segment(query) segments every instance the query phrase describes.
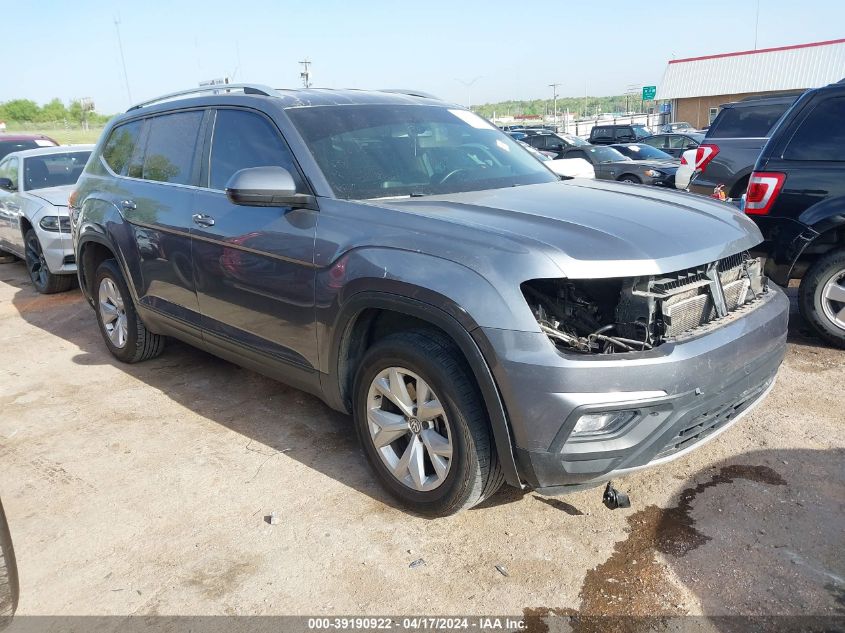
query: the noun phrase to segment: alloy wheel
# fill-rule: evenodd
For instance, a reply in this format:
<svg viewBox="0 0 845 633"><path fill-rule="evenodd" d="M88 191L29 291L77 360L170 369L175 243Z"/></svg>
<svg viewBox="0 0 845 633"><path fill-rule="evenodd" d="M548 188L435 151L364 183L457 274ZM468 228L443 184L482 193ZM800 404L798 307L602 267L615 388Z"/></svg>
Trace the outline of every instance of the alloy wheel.
<svg viewBox="0 0 845 633"><path fill-rule="evenodd" d="M106 277L100 282L98 296L99 310L103 327L112 344L117 348L122 348L126 345L128 332L126 312L123 299L118 288L112 279Z"/></svg>
<svg viewBox="0 0 845 633"><path fill-rule="evenodd" d="M49 269L43 254L43 251L36 236L30 232L25 245L25 260L30 277L34 285L39 288L44 288L48 281Z"/></svg>
<svg viewBox="0 0 845 633"><path fill-rule="evenodd" d="M433 390L420 376L402 367L390 367L381 371L371 382L367 399L367 422L370 438L382 462L395 478L410 489L418 491L430 491L442 485L450 472L453 451L452 430L440 400Z"/></svg>
<svg viewBox="0 0 845 633"><path fill-rule="evenodd" d="M832 322L835 326L845 330L845 270L840 270L832 275L822 288L821 297L822 308L827 319Z"/></svg>

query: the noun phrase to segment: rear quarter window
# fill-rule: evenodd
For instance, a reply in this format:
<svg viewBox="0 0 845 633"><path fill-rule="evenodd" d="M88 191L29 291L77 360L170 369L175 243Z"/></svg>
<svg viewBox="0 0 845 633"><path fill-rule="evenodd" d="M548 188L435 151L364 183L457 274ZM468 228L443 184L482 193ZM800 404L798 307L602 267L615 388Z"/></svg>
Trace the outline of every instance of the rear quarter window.
<svg viewBox="0 0 845 633"><path fill-rule="evenodd" d="M593 128L591 135L592 138L613 139L613 128L599 127L597 128Z"/></svg>
<svg viewBox="0 0 845 633"><path fill-rule="evenodd" d="M791 104L784 103L755 106L735 107L726 108L721 111L708 131L708 138L766 138L774 126Z"/></svg>
<svg viewBox="0 0 845 633"><path fill-rule="evenodd" d="M784 152L783 158L787 160L806 161L845 161L845 97L838 97L829 99L818 104L801 124L792 137Z"/></svg>
<svg viewBox="0 0 845 633"><path fill-rule="evenodd" d="M114 127L104 147L102 155L103 159L112 171L120 175L126 175L126 168L137 144L143 121L139 120Z"/></svg>

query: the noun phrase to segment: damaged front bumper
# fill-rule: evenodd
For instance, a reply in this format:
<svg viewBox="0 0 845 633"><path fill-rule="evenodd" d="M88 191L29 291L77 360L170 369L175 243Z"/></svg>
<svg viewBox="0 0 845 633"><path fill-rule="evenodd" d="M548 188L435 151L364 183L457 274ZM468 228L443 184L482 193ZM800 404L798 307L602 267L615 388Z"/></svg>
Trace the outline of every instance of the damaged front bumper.
<svg viewBox="0 0 845 633"><path fill-rule="evenodd" d="M718 322L689 337L665 343L648 351L609 355L576 355L557 352L544 334L483 329L477 340L488 358L497 358L493 370L508 412L520 475L528 485L550 494L607 481L612 477L681 456L721 432L760 402L771 387L785 352L789 302L781 290L772 287L757 306L719 326ZM607 433L572 433L583 417L616 413L619 424L607 426Z"/></svg>

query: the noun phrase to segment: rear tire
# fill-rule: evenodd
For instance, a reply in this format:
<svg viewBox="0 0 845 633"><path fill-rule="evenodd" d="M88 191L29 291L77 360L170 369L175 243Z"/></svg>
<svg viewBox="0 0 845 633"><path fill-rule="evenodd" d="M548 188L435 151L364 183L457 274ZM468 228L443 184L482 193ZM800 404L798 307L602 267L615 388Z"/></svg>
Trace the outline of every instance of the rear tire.
<svg viewBox="0 0 845 633"><path fill-rule="evenodd" d="M113 356L122 362L133 363L153 358L161 354L165 345L166 337L151 332L145 327L136 310L127 285L114 259L110 259L101 263L95 273L93 296L100 331L106 344Z"/></svg>
<svg viewBox="0 0 845 633"><path fill-rule="evenodd" d="M804 275L799 288L799 306L801 314L821 338L834 346L845 348L845 248L828 253L817 260Z"/></svg>
<svg viewBox="0 0 845 633"><path fill-rule="evenodd" d="M16 563L10 534L6 518L3 510L2 503L0 503L0 630L6 627L14 614L18 605L19 587Z"/></svg>
<svg viewBox="0 0 845 633"><path fill-rule="evenodd" d="M67 291L76 284L76 275L62 275L51 273L44 257L40 241L34 229L28 229L24 237L25 247L25 261L28 273L35 289L42 294L50 294Z"/></svg>
<svg viewBox="0 0 845 633"><path fill-rule="evenodd" d="M379 341L366 352L356 373L353 395L353 414L355 427L365 454L380 483L404 506L423 515L446 516L476 505L494 493L504 483L487 413L477 386L462 355L449 341L427 331L409 331L391 335ZM409 416L394 404L398 392L403 392ZM378 434L385 431L396 439L378 440ZM403 384L394 392L393 383L397 376ZM403 458L409 463L403 468ZM414 463L420 467L415 473Z"/></svg>

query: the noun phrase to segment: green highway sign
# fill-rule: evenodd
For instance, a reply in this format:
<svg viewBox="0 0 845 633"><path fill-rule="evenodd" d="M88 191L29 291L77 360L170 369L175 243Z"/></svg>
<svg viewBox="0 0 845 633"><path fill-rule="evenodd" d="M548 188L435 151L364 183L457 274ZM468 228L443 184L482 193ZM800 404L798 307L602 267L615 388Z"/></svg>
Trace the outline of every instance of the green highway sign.
<svg viewBox="0 0 845 633"><path fill-rule="evenodd" d="M642 89L642 100L653 100L656 95L656 86L644 86Z"/></svg>

